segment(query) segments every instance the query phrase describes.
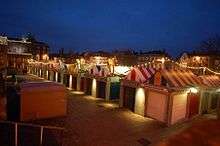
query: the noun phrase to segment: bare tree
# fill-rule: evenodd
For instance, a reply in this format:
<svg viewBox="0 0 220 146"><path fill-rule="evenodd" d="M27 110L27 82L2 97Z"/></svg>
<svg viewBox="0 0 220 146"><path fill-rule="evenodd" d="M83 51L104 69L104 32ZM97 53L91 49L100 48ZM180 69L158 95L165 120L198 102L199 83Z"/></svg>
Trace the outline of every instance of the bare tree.
<svg viewBox="0 0 220 146"><path fill-rule="evenodd" d="M218 35L213 36L215 37L211 37L206 40L202 41L197 50L197 51L202 52L215 53L219 53L220 51L220 36Z"/></svg>

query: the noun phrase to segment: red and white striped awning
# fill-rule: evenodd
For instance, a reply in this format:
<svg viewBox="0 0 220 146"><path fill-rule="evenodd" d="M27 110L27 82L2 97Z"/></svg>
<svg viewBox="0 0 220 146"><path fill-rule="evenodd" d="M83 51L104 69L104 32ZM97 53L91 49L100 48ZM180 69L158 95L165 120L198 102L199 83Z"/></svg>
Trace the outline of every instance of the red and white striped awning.
<svg viewBox="0 0 220 146"><path fill-rule="evenodd" d="M110 73L109 69L107 67L99 66L93 66L90 70L90 74L93 75L97 76L104 77L108 76Z"/></svg>
<svg viewBox="0 0 220 146"><path fill-rule="evenodd" d="M161 73L162 73L162 75L168 82L171 88L172 87L182 87L189 86L202 85L202 83L200 79L190 71L180 70L169 70L163 69Z"/></svg>
<svg viewBox="0 0 220 146"><path fill-rule="evenodd" d="M212 75L203 75L205 76L201 76L199 77L205 86L210 87L220 87L220 78L218 76Z"/></svg>
<svg viewBox="0 0 220 146"><path fill-rule="evenodd" d="M155 71L156 70L152 68L138 67L139 68L135 67L131 69L127 75L126 77L125 75L125 79L128 80L137 81L135 82L143 83L145 82L154 75Z"/></svg>

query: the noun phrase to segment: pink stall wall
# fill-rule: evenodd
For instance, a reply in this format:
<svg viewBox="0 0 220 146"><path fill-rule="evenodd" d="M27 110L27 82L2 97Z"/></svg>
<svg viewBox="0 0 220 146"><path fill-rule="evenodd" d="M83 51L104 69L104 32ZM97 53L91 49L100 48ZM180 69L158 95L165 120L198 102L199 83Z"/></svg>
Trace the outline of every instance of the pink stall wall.
<svg viewBox="0 0 220 146"><path fill-rule="evenodd" d="M160 93L149 91L148 96L148 98L146 108L147 108L146 111L147 112L146 115L147 116L160 121L163 122L167 121L166 120L167 114L167 101L168 97L165 95Z"/></svg>

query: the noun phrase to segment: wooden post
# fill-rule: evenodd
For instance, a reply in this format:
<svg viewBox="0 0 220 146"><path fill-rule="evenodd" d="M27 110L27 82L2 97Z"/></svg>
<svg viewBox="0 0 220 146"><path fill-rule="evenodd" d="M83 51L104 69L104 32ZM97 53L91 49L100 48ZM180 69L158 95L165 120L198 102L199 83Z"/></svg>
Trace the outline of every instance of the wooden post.
<svg viewBox="0 0 220 146"><path fill-rule="evenodd" d="M43 142L43 128L44 130L43 126L39 127L41 128L40 135L40 146L42 146Z"/></svg>
<svg viewBox="0 0 220 146"><path fill-rule="evenodd" d="M123 107L123 102L124 92L124 88L122 84L122 83L121 81L120 90L119 103L119 107Z"/></svg>
<svg viewBox="0 0 220 146"><path fill-rule="evenodd" d="M17 127L18 129L17 125L18 126L16 122L15 125L15 146L18 146L18 142L17 137L18 137L17 132L18 132Z"/></svg>
<svg viewBox="0 0 220 146"><path fill-rule="evenodd" d="M107 101L110 100L110 93L111 79L109 78L107 78L106 85L106 90L105 97L107 98L105 98Z"/></svg>

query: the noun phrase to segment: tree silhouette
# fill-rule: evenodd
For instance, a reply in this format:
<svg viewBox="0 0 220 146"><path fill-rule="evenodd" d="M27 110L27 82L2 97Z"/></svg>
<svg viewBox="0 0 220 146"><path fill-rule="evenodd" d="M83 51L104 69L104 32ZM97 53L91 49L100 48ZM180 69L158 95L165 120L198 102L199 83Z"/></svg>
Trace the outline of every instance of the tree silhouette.
<svg viewBox="0 0 220 146"><path fill-rule="evenodd" d="M220 53L220 36L218 35L213 36L215 37L211 37L206 40L202 41L197 49L197 51L201 52L210 53Z"/></svg>

